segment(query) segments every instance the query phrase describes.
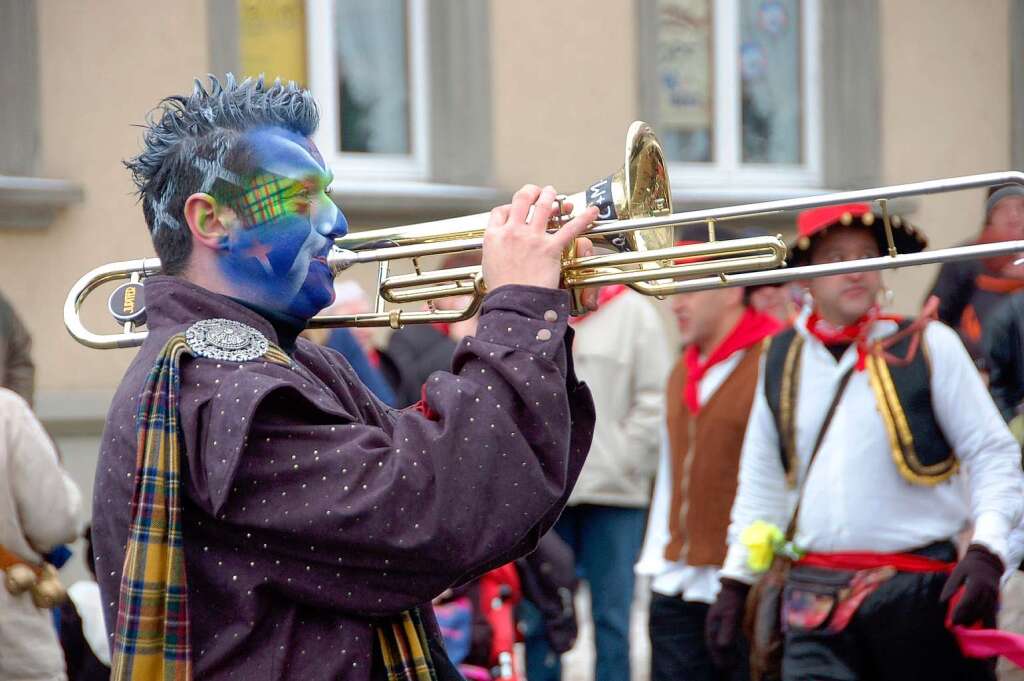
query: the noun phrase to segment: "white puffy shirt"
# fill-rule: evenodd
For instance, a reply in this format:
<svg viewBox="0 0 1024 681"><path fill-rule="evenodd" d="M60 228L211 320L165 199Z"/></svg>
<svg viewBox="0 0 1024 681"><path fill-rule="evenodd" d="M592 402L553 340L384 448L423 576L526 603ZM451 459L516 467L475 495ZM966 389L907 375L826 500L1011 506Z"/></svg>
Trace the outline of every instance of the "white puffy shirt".
<svg viewBox="0 0 1024 681"><path fill-rule="evenodd" d="M27 561L37 562L56 545L73 541L79 535L81 511L81 494L61 466L52 443L24 400L9 390L0 388L0 544ZM34 607L29 593L13 596L0 585L0 679L55 680L65 679L65 662L50 612Z"/></svg>
<svg viewBox="0 0 1024 681"><path fill-rule="evenodd" d="M863 551L899 553L953 537L973 523L973 542L980 543L1007 561L1009 531L1019 522L1024 504L1024 482L1020 462L1020 449L991 400L980 377L956 333L937 321L925 327L923 348L930 359L932 404L937 422L961 464L960 471L945 482L933 486L913 484L902 478L896 467L885 428L866 372L853 372L807 480L795 538L798 547L815 552ZM796 491L787 489L779 452L779 440L775 422L764 394L762 369L741 456L739 484L728 535L730 545L722 575L749 582L756 578L746 565L746 548L737 540L741 531L759 518L785 529L796 502ZM807 333L802 316L795 326L804 337L796 410L796 448L803 475L815 440L841 376L856 360L856 348L849 347L838 363L821 342ZM876 321L870 336L878 339L897 331L895 322Z"/></svg>

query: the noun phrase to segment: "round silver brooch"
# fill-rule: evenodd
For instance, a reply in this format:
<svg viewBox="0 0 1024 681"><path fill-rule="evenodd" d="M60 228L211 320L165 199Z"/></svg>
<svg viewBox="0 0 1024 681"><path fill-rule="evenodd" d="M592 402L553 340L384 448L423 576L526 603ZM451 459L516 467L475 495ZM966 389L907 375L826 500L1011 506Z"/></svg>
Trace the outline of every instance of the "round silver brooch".
<svg viewBox="0 0 1024 681"><path fill-rule="evenodd" d="M268 349L268 339L254 328L239 322L220 318L197 321L185 333L186 342L196 355L208 358L232 361L251 361L264 355Z"/></svg>

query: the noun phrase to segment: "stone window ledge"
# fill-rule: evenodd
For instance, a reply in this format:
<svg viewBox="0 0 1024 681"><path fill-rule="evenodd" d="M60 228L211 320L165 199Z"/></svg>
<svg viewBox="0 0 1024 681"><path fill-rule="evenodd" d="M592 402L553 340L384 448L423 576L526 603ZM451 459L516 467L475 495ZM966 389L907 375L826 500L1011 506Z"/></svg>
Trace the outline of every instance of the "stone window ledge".
<svg viewBox="0 0 1024 681"><path fill-rule="evenodd" d="M0 175L0 228L35 229L48 227L61 209L83 200L84 192L80 184L65 180Z"/></svg>
<svg viewBox="0 0 1024 681"><path fill-rule="evenodd" d="M422 222L488 211L493 207L511 200L511 192L505 192L489 187L441 184L424 182L360 182L348 180L336 180L332 186L332 196L342 209L349 221L359 227L370 227L381 221L387 224L397 224Z"/></svg>
<svg viewBox="0 0 1024 681"><path fill-rule="evenodd" d="M511 199L512 190L504 191L490 187L438 184L425 182L361 182L338 180L332 186L332 195L355 228L374 227L382 224L407 224L484 212ZM816 187L787 188L767 187L716 188L718 187L677 187L672 190L674 211L701 210L750 203L815 196L840 190ZM761 223L773 229L794 227L797 213L785 212L744 219L745 224ZM912 198L891 200L890 208L893 213L911 215L918 209L919 200Z"/></svg>

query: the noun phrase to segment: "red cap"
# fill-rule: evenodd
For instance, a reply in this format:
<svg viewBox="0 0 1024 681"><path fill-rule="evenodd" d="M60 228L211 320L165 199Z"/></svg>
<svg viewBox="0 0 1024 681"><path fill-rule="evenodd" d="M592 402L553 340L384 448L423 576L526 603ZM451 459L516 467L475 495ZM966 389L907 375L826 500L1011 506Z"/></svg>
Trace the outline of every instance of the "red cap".
<svg viewBox="0 0 1024 681"><path fill-rule="evenodd" d="M869 227L874 221L874 216L868 203L856 203L815 208L800 213L797 222L798 247L805 250L809 245L810 238L827 228L837 224L845 226L852 224L855 219Z"/></svg>
<svg viewBox="0 0 1024 681"><path fill-rule="evenodd" d="M684 239L676 240L673 246L678 247L706 243L703 241ZM674 264L679 265L685 262L689 262L693 263L702 261L707 258L703 256L698 257L684 258L677 258L673 260Z"/></svg>

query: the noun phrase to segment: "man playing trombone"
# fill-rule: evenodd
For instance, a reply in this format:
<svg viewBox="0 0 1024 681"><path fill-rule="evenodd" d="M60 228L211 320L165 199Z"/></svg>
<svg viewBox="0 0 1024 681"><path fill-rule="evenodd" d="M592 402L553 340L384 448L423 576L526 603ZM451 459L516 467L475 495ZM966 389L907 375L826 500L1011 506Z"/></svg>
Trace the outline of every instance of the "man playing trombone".
<svg viewBox="0 0 1024 681"><path fill-rule="evenodd" d="M164 275L146 280L149 336L127 372L111 406L97 472L94 501L95 558L113 650L113 679L461 679L447 659L429 606L432 596L527 553L558 518L583 464L593 431L593 406L588 389L576 380L572 367L569 293L559 290L561 252L593 222L597 210L586 209L555 233L546 231L557 197L552 187L525 186L508 205L493 209L484 239L483 266L488 286L477 334L460 342L451 371L432 374L417 407L397 412L378 402L337 354L296 337L309 319L332 301L332 273L324 261L334 239L347 231L346 219L326 193L333 178L311 140L319 118L310 94L294 85L250 80L238 83L231 77L206 89L198 81L190 95L165 98L146 128L143 151L129 162Z"/></svg>

